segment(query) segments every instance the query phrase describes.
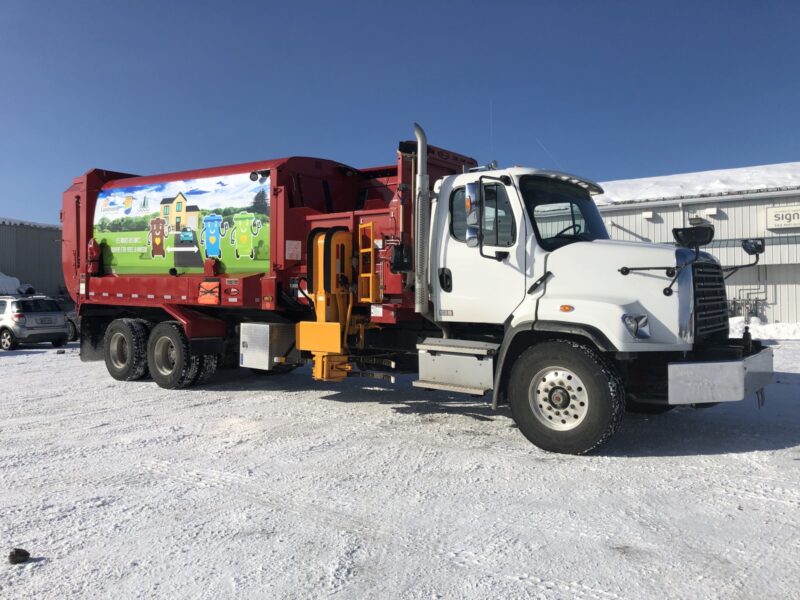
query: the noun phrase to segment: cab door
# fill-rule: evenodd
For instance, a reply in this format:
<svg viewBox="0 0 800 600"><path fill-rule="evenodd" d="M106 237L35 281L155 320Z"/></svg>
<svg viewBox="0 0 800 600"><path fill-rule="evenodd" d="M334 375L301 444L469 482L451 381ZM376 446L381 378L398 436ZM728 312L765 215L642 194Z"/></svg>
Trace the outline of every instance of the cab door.
<svg viewBox="0 0 800 600"><path fill-rule="evenodd" d="M513 185L489 178L482 178L476 173L455 178L451 187L444 186L437 201L436 214L432 228L432 238L435 242L430 278L436 319L440 321L503 324L525 297L526 273L526 224L517 192ZM484 200L481 221L482 243L470 248L467 242L468 230L467 226L466 185L474 182L481 183Z"/></svg>

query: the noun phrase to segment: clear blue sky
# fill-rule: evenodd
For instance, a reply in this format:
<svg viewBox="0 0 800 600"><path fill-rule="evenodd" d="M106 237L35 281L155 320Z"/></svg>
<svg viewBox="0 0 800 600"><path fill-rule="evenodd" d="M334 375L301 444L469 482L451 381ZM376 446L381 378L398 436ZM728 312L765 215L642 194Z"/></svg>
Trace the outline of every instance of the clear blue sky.
<svg viewBox="0 0 800 600"><path fill-rule="evenodd" d="M487 161L570 170L598 181L800 160L800 2L413 2L272 2L0 0L0 216L57 223L62 193L74 177L95 166L143 175L297 154L319 156L359 166L393 163L397 140L410 138L413 120L424 124L431 142Z"/></svg>

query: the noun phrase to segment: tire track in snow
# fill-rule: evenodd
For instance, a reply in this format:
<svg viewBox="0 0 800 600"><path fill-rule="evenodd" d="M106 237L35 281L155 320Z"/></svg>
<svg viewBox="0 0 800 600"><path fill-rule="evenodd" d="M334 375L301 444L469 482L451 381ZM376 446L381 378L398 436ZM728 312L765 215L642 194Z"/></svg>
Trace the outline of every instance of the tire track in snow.
<svg viewBox="0 0 800 600"><path fill-rule="evenodd" d="M446 551L442 548L422 542L412 532L385 529L378 522L332 507L328 504L309 502L282 494L273 494L255 485L251 479L237 474L209 469L184 468L172 462L160 460L151 460L144 463L145 468L155 474L190 486L216 490L238 499L245 498L272 509L296 516L305 521L312 521L319 525L380 542L383 548L390 546L400 546L404 551L434 559L445 560L454 566L472 571L477 569L492 577L499 577L526 587L532 587L543 593L568 594L572 597L590 600L623 600L617 594L574 581L547 580L528 574L499 574L481 560L480 556L469 550ZM348 580L340 577L328 595L335 595L347 589ZM369 582L380 587L381 583L373 581ZM344 575L352 575L352 571Z"/></svg>

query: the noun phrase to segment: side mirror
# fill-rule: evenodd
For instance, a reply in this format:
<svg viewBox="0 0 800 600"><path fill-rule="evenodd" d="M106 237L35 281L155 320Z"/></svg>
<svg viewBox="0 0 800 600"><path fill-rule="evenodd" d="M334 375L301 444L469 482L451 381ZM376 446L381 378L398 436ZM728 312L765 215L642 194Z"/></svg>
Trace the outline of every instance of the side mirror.
<svg viewBox="0 0 800 600"><path fill-rule="evenodd" d="M481 242L481 225L482 201L481 186L479 182L473 182L466 185L465 196L466 226L466 243L468 247L478 247Z"/></svg>
<svg viewBox="0 0 800 600"><path fill-rule="evenodd" d="M765 242L764 238L758 238L754 239L743 239L741 243L742 248L747 254L751 256L755 255L759 255L763 253L765 249Z"/></svg>
<svg viewBox="0 0 800 600"><path fill-rule="evenodd" d="M714 227L706 225L684 228L676 228L672 230L673 236L678 245L685 248L697 249L710 243L714 237Z"/></svg>

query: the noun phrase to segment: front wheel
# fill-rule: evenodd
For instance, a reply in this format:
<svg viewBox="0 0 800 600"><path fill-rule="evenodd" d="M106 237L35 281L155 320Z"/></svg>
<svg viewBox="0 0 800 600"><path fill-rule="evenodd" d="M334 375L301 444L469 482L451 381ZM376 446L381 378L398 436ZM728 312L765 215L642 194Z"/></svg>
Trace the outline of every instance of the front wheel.
<svg viewBox="0 0 800 600"><path fill-rule="evenodd" d="M618 430L625 408L625 396L621 379L613 366L590 346L567 340L556 340L540 343L530 348L518 358L512 370L508 396L513 418L525 437L535 445L547 451L571 454L585 454L608 440Z"/></svg>
<svg viewBox="0 0 800 600"><path fill-rule="evenodd" d="M67 338L69 342L75 341L78 337L78 333L76 325L70 319L67 322L68 333Z"/></svg>

